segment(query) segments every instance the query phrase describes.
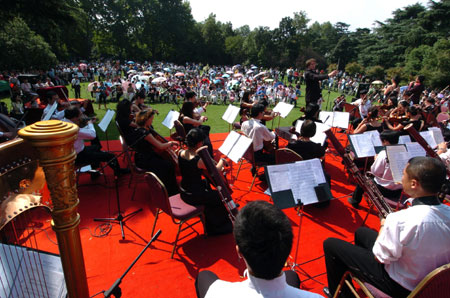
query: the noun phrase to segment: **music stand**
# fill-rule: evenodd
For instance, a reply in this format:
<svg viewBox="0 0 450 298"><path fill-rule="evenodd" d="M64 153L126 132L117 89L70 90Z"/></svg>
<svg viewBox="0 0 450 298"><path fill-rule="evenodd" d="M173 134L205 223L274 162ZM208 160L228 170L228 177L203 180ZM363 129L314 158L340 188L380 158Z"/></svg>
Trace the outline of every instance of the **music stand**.
<svg viewBox="0 0 450 298"><path fill-rule="evenodd" d="M114 115L115 115L115 111L110 109L108 109L103 118L98 125L99 127L105 134L107 145L107 150L110 151L109 146L109 140L107 130Z"/></svg>
<svg viewBox="0 0 450 298"><path fill-rule="evenodd" d="M314 278L318 276L312 276L300 267L302 264L296 262L298 255L304 207L306 205L322 202L332 199L330 188L325 179L319 158L311 160L301 161L294 163L269 166L265 166L265 172L271 195L274 205L281 209L296 208L299 219L297 235L297 242L293 262L290 264L291 270L300 272L309 278L321 284L323 284ZM302 201L299 197L296 201L294 194L298 195L300 187L302 192L314 191L316 197ZM301 164L305 165L308 163L314 169L322 171L323 176L305 172L306 167L301 170L299 168L291 168ZM300 176L307 176L311 178L309 184L299 184L298 182L302 177L291 178L289 173L291 170L298 173L303 172ZM284 181L284 183L279 182Z"/></svg>
<svg viewBox="0 0 450 298"><path fill-rule="evenodd" d="M240 134L235 131L231 131L225 140L222 145L218 150L235 163L239 163L239 162L248 149L252 144L252 140L244 135ZM230 175L232 176L232 172L233 168L232 167L233 163L231 163L231 171Z"/></svg>

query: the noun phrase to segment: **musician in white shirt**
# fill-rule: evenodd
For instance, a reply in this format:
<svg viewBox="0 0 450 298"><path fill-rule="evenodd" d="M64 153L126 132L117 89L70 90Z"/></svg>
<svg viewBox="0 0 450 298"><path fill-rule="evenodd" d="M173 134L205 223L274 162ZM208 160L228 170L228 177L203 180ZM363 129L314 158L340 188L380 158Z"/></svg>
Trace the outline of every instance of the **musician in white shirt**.
<svg viewBox="0 0 450 298"><path fill-rule="evenodd" d="M250 114L251 119L243 122L241 128L241 129L247 137L251 138L253 142L254 155L257 162L266 162L270 164L275 164L275 159L274 154L264 152L264 142L276 142L276 136L274 132L269 131L269 129L261 123L261 119L263 118L265 107L264 105L259 103L252 106Z"/></svg>
<svg viewBox="0 0 450 298"><path fill-rule="evenodd" d="M51 110L54 104L58 105L59 97L57 93L53 91L51 91L46 94L48 103L44 110L41 119L42 121ZM50 119L61 120L64 118L64 109L60 111L56 110L55 110L50 118ZM60 104L64 106L66 108L69 104L65 102Z"/></svg>
<svg viewBox="0 0 450 298"><path fill-rule="evenodd" d="M358 229L355 234L355 245L336 238L329 238L323 243L328 280L328 288L323 289L326 294L333 294L345 272L350 271L364 281L368 282L392 297L406 297L420 282L427 274L440 266L450 263L450 207L441 203L437 195L442 190L448 191L448 182L446 182L446 169L444 164L438 159L427 157L415 157L409 161L403 173L402 183L404 191L412 198L412 206L406 209L389 214L386 218L381 220L381 227L379 233L364 227ZM354 297L345 286L339 297Z"/></svg>

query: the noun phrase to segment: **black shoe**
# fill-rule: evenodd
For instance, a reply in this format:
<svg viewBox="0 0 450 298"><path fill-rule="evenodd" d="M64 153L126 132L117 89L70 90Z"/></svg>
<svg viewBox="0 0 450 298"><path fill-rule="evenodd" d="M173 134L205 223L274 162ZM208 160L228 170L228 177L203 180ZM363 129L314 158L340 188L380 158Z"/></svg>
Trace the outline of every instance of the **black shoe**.
<svg viewBox="0 0 450 298"><path fill-rule="evenodd" d="M255 176L256 172L256 168L252 167L251 170L252 177L253 176Z"/></svg>
<svg viewBox="0 0 450 298"><path fill-rule="evenodd" d="M348 197L348 202L354 207L352 208L359 209L359 202L355 201L351 196L349 199Z"/></svg>
<svg viewBox="0 0 450 298"><path fill-rule="evenodd" d="M323 289L323 293L327 296L325 297L331 298L333 297L330 292L329 288L328 287L324 287Z"/></svg>
<svg viewBox="0 0 450 298"><path fill-rule="evenodd" d="M94 181L98 179L101 175L102 174L98 171L94 170L92 171L90 171L90 177L92 181Z"/></svg>

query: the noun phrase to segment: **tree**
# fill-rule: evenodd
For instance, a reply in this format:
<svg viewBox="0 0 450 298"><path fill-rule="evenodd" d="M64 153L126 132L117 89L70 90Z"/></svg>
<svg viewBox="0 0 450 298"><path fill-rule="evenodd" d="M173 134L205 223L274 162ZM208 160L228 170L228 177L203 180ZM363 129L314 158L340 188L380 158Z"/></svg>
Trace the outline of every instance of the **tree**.
<svg viewBox="0 0 450 298"><path fill-rule="evenodd" d="M379 65L375 65L368 68L367 67L366 74L367 76L371 78L371 80L384 80L385 74L384 68L383 67Z"/></svg>
<svg viewBox="0 0 450 298"><path fill-rule="evenodd" d="M364 72L364 67L358 63L356 62L349 62L345 67L345 72L349 73L351 75L360 74Z"/></svg>
<svg viewBox="0 0 450 298"><path fill-rule="evenodd" d="M0 46L5 54L0 56L0 69L7 69L28 70L33 68L38 69L48 69L57 63L56 55L51 50L49 44L45 42L42 36L38 35L29 28L23 19L19 18L14 18L14 19L6 23L0 33Z"/></svg>

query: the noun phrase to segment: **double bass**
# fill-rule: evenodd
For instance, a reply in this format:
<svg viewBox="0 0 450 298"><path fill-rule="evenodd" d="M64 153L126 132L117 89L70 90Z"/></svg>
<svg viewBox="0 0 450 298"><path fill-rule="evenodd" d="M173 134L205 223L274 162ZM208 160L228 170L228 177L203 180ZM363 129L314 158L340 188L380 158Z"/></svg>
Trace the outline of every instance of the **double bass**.
<svg viewBox="0 0 450 298"><path fill-rule="evenodd" d="M170 147L165 150L161 152L159 152L164 158L168 160L174 165L177 172L179 172L178 160L178 156L176 152L171 148ZM162 136L151 127L150 126L149 130L152 135L159 141L162 143L168 143L169 141L165 138Z"/></svg>

